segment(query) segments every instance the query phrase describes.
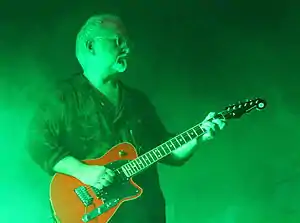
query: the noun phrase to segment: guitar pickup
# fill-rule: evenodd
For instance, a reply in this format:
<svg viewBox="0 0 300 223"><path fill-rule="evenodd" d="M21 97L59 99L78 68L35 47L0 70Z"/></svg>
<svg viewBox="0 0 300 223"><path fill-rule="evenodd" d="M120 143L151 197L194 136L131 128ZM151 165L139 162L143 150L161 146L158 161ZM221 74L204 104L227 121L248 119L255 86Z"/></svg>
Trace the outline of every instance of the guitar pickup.
<svg viewBox="0 0 300 223"><path fill-rule="evenodd" d="M93 202L93 198L89 193L86 187L82 186L79 187L74 190L74 191L80 200L86 207L91 205Z"/></svg>

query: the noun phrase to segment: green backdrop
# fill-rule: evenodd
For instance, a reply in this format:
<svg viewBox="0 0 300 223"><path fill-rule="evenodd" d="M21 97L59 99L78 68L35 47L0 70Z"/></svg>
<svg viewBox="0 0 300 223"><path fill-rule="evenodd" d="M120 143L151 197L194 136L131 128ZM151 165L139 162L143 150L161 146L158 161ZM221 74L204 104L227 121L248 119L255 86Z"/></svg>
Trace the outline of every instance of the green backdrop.
<svg viewBox="0 0 300 223"><path fill-rule="evenodd" d="M217 111L236 101L258 96L266 98L269 104L268 109L260 113L256 112L239 120L232 121L214 140L204 145L188 164L181 168L160 167L161 184L167 200L168 223L292 223L300 221L300 136L298 128L299 120L299 54L300 50L299 3L295 1L240 1L220 0L204 1L188 0L183 2L165 1L136 1L132 0L114 1L27 1L2 1L0 7L1 28L0 45L0 137L1 153L0 160L1 180L0 189L1 207L0 216L1 222L49 223L48 196L49 178L30 160L24 150L27 126L37 102L45 97L45 88L50 83L80 70L75 58L74 47L76 33L87 18L95 12L110 12L119 14L127 25L134 44L128 70L123 77L125 82L146 92L157 107L160 116L170 131L181 131L202 120L209 111Z"/></svg>

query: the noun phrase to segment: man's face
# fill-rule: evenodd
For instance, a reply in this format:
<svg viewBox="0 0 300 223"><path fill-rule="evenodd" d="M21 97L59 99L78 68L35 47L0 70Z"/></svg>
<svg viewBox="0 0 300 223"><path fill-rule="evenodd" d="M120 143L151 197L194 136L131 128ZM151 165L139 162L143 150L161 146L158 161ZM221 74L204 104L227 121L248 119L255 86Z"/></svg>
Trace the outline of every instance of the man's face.
<svg viewBox="0 0 300 223"><path fill-rule="evenodd" d="M126 39L124 37L115 35L116 36L110 37L95 37L93 46L94 50L93 61L95 63L94 66L96 66L103 75L110 75L116 73L125 71L127 67L126 58L126 57L129 52L129 48L128 48Z"/></svg>

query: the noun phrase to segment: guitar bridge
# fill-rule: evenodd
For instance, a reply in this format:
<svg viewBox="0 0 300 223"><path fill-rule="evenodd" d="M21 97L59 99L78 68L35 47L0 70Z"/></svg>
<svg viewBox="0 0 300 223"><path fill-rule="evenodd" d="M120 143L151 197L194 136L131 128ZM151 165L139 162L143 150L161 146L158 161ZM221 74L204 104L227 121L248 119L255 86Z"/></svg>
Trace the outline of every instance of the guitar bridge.
<svg viewBox="0 0 300 223"><path fill-rule="evenodd" d="M93 198L89 193L86 187L82 186L79 187L74 190L74 191L78 197L81 201L86 207L91 205L93 202Z"/></svg>

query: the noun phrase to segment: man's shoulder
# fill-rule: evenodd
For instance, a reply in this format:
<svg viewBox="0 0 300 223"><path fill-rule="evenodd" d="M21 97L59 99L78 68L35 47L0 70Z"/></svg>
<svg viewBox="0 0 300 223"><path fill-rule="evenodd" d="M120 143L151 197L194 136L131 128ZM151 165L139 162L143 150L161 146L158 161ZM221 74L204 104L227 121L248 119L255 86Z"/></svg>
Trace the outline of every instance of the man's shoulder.
<svg viewBox="0 0 300 223"><path fill-rule="evenodd" d="M58 79L48 84L44 89L45 93L42 98L38 101L37 102L34 112L34 120L36 116L40 116L40 118L42 121L56 116L62 114L62 112L66 112L68 108L69 108L73 101L73 96L72 96L74 93L72 85L76 79L76 75L71 75L70 77Z"/></svg>
<svg viewBox="0 0 300 223"><path fill-rule="evenodd" d="M60 79L58 79L55 83L55 87L56 91L63 93L64 92L68 92L70 91L80 84L80 75L79 73L75 73L75 74L70 75L67 77Z"/></svg>
<svg viewBox="0 0 300 223"><path fill-rule="evenodd" d="M71 100L74 96L78 94L82 94L84 90L84 86L86 86L83 78L81 74L80 73L76 73L63 78L59 79L55 82L54 87L53 89L56 96L57 97L62 101L65 102Z"/></svg>
<svg viewBox="0 0 300 223"><path fill-rule="evenodd" d="M63 106L68 97L73 94L72 93L73 89L72 84L75 80L75 78L73 75L66 78L57 79L53 82L49 83L45 90L46 92L45 96L39 101L39 108L48 109L51 107L56 108Z"/></svg>

